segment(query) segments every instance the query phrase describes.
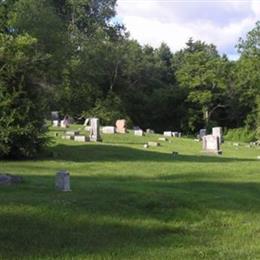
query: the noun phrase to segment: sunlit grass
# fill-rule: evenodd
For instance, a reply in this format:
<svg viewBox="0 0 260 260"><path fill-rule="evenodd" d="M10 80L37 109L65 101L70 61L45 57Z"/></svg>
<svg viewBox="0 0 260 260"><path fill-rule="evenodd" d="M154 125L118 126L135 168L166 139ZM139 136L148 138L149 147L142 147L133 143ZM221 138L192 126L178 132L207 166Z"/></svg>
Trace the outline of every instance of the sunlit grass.
<svg viewBox="0 0 260 260"><path fill-rule="evenodd" d="M159 135L148 135L138 138L131 133L126 135L103 135L103 143L95 144L89 143L83 144L56 138L45 153L36 160L28 161L10 161L0 162L1 171L24 176L24 183L15 187L0 187L0 199L1 203L0 214L0 259L51 259L55 258L66 259L233 259L260 259L260 163L256 158L260 153L258 148L248 148L245 144L235 148L230 142L223 145L223 156L207 156L201 152L201 144L186 138L176 139L172 138L169 142L161 142L161 146L147 149L143 148L145 141L158 141ZM57 193L54 188L54 175L60 169L70 170L72 193ZM54 136L58 129L52 129L49 135ZM172 157L173 150L179 153L176 158ZM78 129L79 125L72 128Z"/></svg>

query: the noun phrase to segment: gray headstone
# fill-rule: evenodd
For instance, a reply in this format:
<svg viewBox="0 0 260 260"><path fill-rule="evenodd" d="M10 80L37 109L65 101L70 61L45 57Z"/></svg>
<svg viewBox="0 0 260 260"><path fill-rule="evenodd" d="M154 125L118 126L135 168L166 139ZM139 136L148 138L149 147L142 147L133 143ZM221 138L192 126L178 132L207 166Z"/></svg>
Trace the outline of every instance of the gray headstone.
<svg viewBox="0 0 260 260"><path fill-rule="evenodd" d="M59 112L57 111L52 111L51 114L51 119L52 121L57 120L59 120Z"/></svg>
<svg viewBox="0 0 260 260"><path fill-rule="evenodd" d="M199 137L198 135L200 141L201 140L202 140L205 135L206 137L206 129L200 129L199 132Z"/></svg>
<svg viewBox="0 0 260 260"><path fill-rule="evenodd" d="M55 185L56 189L60 191L66 192L71 191L70 188L70 175L68 171L63 171L65 170L57 172L56 176Z"/></svg>
<svg viewBox="0 0 260 260"><path fill-rule="evenodd" d="M22 182L22 177L18 176L16 176L9 174L0 174L0 186L2 185L6 185L17 184Z"/></svg>
<svg viewBox="0 0 260 260"><path fill-rule="evenodd" d="M208 153L220 154L223 152L220 149L220 142L219 137L211 135L207 135L203 137L203 150Z"/></svg>
<svg viewBox="0 0 260 260"><path fill-rule="evenodd" d="M91 118L90 123L91 128L90 131L90 141L92 141L97 142L102 141L100 133L100 126L99 119L97 118Z"/></svg>

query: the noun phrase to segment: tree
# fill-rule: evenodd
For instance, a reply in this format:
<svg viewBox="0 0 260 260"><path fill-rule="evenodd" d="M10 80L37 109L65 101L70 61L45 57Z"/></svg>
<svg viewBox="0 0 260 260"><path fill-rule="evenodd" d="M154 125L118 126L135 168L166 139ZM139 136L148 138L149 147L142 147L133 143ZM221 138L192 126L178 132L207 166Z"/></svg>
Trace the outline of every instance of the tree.
<svg viewBox="0 0 260 260"><path fill-rule="evenodd" d="M205 127L208 127L213 115L218 108L224 107L222 99L225 89L223 74L224 72L222 69L226 61L225 59L221 58L217 52L216 47L212 45L208 45L200 41L196 42L190 40L187 44L187 48L176 55L180 61L176 73L178 83L182 88L186 90L187 96L186 102L191 109L190 111L191 115L189 124L191 129L194 130L200 126L203 126L203 120Z"/></svg>
<svg viewBox="0 0 260 260"><path fill-rule="evenodd" d="M38 84L38 80L42 75L43 68L48 57L38 54L36 46L37 40L28 35L11 36L11 35L0 34L0 157L18 158L34 156L43 146L46 142L46 138L45 133L47 129L44 125L44 119L43 106L41 96L42 95L41 88Z"/></svg>

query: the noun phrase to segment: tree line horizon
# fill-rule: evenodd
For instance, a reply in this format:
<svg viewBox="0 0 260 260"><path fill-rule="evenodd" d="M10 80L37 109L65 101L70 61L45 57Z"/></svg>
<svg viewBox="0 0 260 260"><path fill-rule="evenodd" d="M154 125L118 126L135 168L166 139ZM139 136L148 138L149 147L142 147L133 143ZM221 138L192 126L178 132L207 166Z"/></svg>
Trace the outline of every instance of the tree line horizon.
<svg viewBox="0 0 260 260"><path fill-rule="evenodd" d="M260 108L260 21L256 24L244 39L239 39L236 47L240 55L238 61L230 61L226 55L220 55L215 45L191 39L186 43L186 47L173 53L167 44L163 42L157 49L147 45L142 46L136 40L132 40L124 25L110 22L116 15L116 0L0 0L0 157L32 156L47 142L45 120L52 110L57 110L76 119L83 117L98 117L103 125L110 125L120 118L126 118L130 125L137 125L144 129L150 128L156 131L171 130L180 131L186 134L194 134L201 128L210 128L214 126L221 126L228 130L241 128L254 134L254 138L259 138Z"/></svg>

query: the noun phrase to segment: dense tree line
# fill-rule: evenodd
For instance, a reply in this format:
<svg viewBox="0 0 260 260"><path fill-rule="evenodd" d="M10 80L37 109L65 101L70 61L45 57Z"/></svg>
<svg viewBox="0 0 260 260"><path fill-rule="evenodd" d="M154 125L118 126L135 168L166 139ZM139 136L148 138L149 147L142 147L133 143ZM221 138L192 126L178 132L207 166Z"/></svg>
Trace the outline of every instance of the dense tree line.
<svg viewBox="0 0 260 260"><path fill-rule="evenodd" d="M241 55L238 61L229 61L225 55L220 55L214 45L190 39L185 48L175 53L163 42L159 48L142 46L136 41L130 39L126 29L123 25L114 22L116 0L0 0L0 157L9 156L32 156L45 142L44 131L44 120L51 110L58 110L77 119L83 116L99 116L103 124L114 124L117 118L123 117L133 124L145 128L152 128L158 131L169 129L182 131L188 134L195 133L199 128L219 125L228 129L235 128L245 128L251 131L256 131L260 124L260 22L248 33L247 37L238 41L237 48Z"/></svg>

